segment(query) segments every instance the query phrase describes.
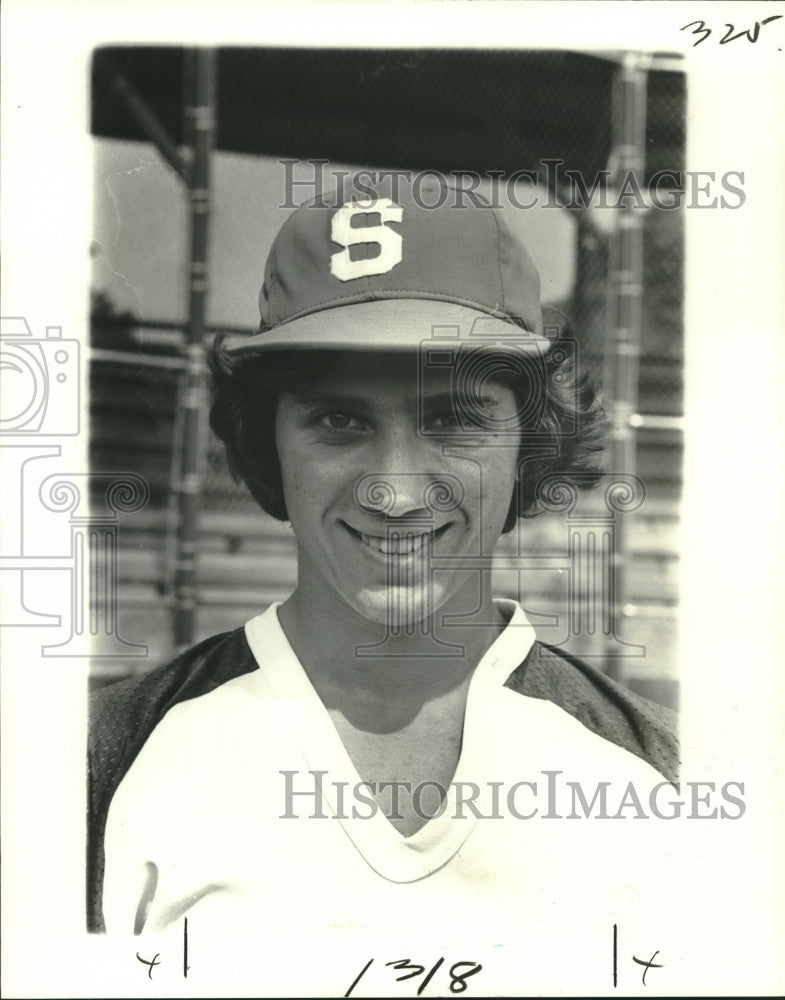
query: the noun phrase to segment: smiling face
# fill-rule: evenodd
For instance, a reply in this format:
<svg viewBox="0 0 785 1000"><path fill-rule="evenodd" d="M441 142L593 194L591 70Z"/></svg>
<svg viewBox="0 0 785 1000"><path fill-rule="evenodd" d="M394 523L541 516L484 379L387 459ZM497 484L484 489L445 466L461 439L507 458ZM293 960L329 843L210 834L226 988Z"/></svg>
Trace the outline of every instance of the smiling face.
<svg viewBox="0 0 785 1000"><path fill-rule="evenodd" d="M298 543L299 561L298 590L300 597L334 608L337 614L348 609L366 620L395 628L425 619L437 610L465 611L460 594L477 593L478 568L467 571L464 564L470 557L490 557L508 514L514 490L520 434L515 431L516 399L511 387L487 378L473 400L471 420L453 397L450 370L418 371L418 356L348 352L332 358L320 374L279 397L275 433L287 511Z"/></svg>

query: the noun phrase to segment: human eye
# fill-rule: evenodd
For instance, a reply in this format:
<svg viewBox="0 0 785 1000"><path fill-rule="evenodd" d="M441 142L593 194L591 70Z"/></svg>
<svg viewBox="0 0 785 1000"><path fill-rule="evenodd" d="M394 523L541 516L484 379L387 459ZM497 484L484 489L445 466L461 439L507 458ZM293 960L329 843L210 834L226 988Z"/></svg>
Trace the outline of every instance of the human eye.
<svg viewBox="0 0 785 1000"><path fill-rule="evenodd" d="M439 434L454 434L458 432L462 429L461 423L456 413L451 409L434 412L425 415L423 423L423 428L426 433Z"/></svg>
<svg viewBox="0 0 785 1000"><path fill-rule="evenodd" d="M489 425L489 415L482 407L463 405L457 400L453 403L426 411L423 415L422 429L424 433L429 435L454 437L468 434L475 435L478 431L487 429Z"/></svg>
<svg viewBox="0 0 785 1000"><path fill-rule="evenodd" d="M486 396L469 399L452 398L449 403L440 403L424 410L422 422L422 434L454 441L478 442L487 438L499 430L499 417L497 400Z"/></svg>
<svg viewBox="0 0 785 1000"><path fill-rule="evenodd" d="M327 437L346 438L363 434L367 429L367 423L351 412L342 410L327 410L313 414L311 424Z"/></svg>

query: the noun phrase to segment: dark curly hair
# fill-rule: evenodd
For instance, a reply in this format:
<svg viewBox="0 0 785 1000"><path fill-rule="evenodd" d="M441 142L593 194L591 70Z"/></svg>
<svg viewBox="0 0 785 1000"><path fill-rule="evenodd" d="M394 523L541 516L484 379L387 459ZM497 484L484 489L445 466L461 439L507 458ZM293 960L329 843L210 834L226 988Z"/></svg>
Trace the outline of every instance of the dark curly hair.
<svg viewBox="0 0 785 1000"><path fill-rule="evenodd" d="M577 368L573 339L555 339L549 351L522 367L509 364L509 355L494 357L493 352L483 351L481 364L471 362L478 349L468 349L461 360L462 372L490 373L515 391L522 434L518 464L518 485L503 531L512 531L518 518L538 514L537 485L549 473L575 479L576 486L582 490L594 486L602 473L600 458L606 422L598 391L589 378ZM275 422L279 393L290 390L325 370L335 352L285 350L254 356L234 356L227 351L222 334L216 337L209 356L212 396L210 426L225 446L229 471L235 482L244 482L261 508L280 521L288 519L275 440Z"/></svg>

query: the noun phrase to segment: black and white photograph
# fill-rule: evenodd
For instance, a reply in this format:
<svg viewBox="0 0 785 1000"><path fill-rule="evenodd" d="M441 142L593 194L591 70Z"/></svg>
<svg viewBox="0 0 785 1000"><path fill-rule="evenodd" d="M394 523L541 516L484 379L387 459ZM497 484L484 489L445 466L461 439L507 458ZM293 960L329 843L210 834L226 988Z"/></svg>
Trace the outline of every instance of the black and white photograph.
<svg viewBox="0 0 785 1000"><path fill-rule="evenodd" d="M766 995L783 985L781 669L778 644L782 402L776 387L783 363L781 138L783 9L780 4L426 3L204 5L108 6L11 4L4 46L4 289L2 313L3 606L4 992L9 996L427 996ZM19 54L37 36L33 8L63 30L38 78Z"/></svg>

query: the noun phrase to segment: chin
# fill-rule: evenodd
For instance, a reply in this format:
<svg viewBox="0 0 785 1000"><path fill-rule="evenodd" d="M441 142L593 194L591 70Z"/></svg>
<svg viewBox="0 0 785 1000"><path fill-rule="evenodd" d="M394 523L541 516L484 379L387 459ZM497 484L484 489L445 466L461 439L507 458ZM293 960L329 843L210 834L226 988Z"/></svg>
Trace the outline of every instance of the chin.
<svg viewBox="0 0 785 1000"><path fill-rule="evenodd" d="M350 604L359 615L369 621L396 631L411 629L419 623L429 620L436 610L444 603L445 595L432 593L428 594L415 589L402 589L395 592L388 590L379 593L358 595Z"/></svg>

